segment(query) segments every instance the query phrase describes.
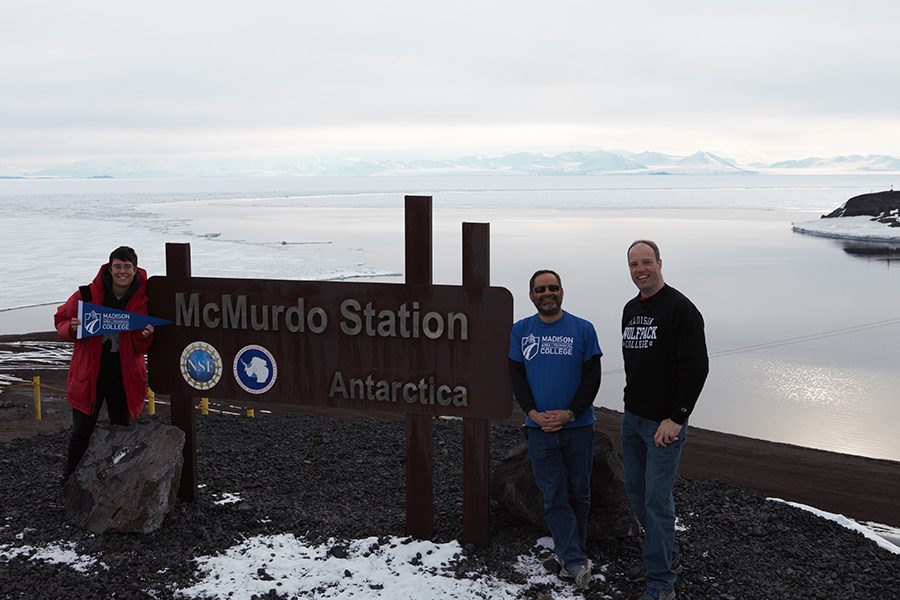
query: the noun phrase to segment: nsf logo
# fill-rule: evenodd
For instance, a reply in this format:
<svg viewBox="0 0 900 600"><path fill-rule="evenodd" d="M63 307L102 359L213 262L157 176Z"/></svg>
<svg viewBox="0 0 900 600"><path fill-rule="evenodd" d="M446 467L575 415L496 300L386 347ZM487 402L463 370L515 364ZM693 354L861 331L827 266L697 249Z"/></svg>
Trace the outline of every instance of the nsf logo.
<svg viewBox="0 0 900 600"><path fill-rule="evenodd" d="M208 390L218 383L222 374L222 360L217 350L208 343L198 341L188 345L181 354L180 365L181 372L186 382L197 390Z"/></svg>
<svg viewBox="0 0 900 600"><path fill-rule="evenodd" d="M267 392L274 384L277 374L277 365L272 354L266 348L256 345L248 345L237 352L233 366L233 372L236 380L242 389L253 394L261 394Z"/></svg>

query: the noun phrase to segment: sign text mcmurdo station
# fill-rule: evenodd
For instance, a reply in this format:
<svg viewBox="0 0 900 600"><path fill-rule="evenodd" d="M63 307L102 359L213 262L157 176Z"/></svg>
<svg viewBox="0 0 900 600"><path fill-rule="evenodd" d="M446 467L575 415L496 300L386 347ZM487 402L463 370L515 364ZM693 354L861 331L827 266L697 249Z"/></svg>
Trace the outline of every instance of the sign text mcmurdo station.
<svg viewBox="0 0 900 600"><path fill-rule="evenodd" d="M504 288L405 284L151 277L151 314L173 320L176 325L157 337L151 352L151 386L158 392L253 400L283 404L312 405L497 419L507 417L512 406L506 384L508 330L512 317L512 297ZM179 361L178 365L159 366L164 361ZM169 374L181 372L181 379Z"/></svg>
<svg viewBox="0 0 900 600"><path fill-rule="evenodd" d="M307 308L305 298L298 298L292 306L272 304L261 305L248 303L248 296L223 294L219 302L214 301L200 305L200 293L193 293L187 299L184 293L175 293L176 324L184 326L262 331L287 331L293 333L324 333L329 327L329 312L319 305ZM468 340L468 318L466 314L455 312L444 314L432 311L422 313L420 302L403 303L395 311L389 308L379 309L372 301L363 306L353 298L340 302L340 332L346 335L362 335L385 337L418 338L423 336L434 340L446 335L448 339Z"/></svg>

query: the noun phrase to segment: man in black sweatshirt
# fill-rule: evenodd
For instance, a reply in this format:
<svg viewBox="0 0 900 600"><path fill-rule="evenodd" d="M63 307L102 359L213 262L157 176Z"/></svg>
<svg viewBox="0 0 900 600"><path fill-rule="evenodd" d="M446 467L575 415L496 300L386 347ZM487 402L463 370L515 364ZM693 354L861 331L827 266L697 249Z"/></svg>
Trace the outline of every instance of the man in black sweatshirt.
<svg viewBox="0 0 900 600"><path fill-rule="evenodd" d="M677 574L681 569L675 532L675 508L672 490L686 434L687 422L708 375L708 360L702 315L690 300L664 282L659 248L653 241L639 239L629 247L627 255L631 277L640 292L624 306L622 321L622 347L626 379L624 394L625 412L622 419L622 441L626 490L633 509L644 530L643 565L629 571L626 576L633 580L645 579L646 589L640 600L674 600Z"/></svg>

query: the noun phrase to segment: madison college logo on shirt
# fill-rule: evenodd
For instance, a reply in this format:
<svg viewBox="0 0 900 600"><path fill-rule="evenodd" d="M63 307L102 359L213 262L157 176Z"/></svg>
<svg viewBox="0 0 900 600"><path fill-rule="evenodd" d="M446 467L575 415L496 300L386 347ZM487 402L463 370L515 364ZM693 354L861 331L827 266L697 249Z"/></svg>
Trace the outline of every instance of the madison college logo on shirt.
<svg viewBox="0 0 900 600"><path fill-rule="evenodd" d="M522 353L526 360L530 360L539 354L544 355L562 355L569 356L573 355L574 343L574 338L570 336L548 335L538 337L533 334L527 336L522 338Z"/></svg>
<svg viewBox="0 0 900 600"><path fill-rule="evenodd" d="M522 338L521 343L521 347L523 355L526 360L530 360L539 353L540 347L540 339L533 334L529 334L528 336Z"/></svg>

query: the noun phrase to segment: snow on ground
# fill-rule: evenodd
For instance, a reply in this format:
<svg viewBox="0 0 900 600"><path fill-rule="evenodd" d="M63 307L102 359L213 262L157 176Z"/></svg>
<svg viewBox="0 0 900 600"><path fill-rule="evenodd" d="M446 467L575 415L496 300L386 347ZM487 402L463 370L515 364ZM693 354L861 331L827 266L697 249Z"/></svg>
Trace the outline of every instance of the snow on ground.
<svg viewBox="0 0 900 600"><path fill-rule="evenodd" d="M0 394L8 387L15 386L30 385L31 381L16 376L11 372L18 369L34 369L38 367L42 370L68 369L72 350L71 343L59 342L6 342L0 350ZM20 351L6 350L7 346L21 349Z"/></svg>
<svg viewBox="0 0 900 600"><path fill-rule="evenodd" d="M376 599L381 598L399 599L440 598L466 600L476 598L513 600L534 585L550 586L555 600L575 599L581 597L572 585L544 571L540 559L541 548L553 543L547 538L539 539L532 554L518 557L515 569L522 574L522 583L507 582L487 573L466 569L462 577L456 578L456 566L465 559L463 550L457 541L442 544L397 537L372 537L344 542L334 541L313 547L292 534L253 537L216 555L195 558L198 581L192 586L175 590L176 597L197 598L248 598L274 590L279 594L339 599L354 598ZM95 556L77 554L74 543L54 543L43 547L0 545L0 561L24 556L34 560L66 565L83 574L109 568ZM594 581L605 581L606 566L594 565Z"/></svg>
<svg viewBox="0 0 900 600"><path fill-rule="evenodd" d="M28 545L18 546L4 545L0 544L0 558L7 560L25 555L32 560L44 561L57 564L66 564L78 572L85 573L92 571L98 568L107 569L106 565L98 559L89 555L81 555L76 552L74 543L53 543L43 547L33 547Z"/></svg>
<svg viewBox="0 0 900 600"><path fill-rule="evenodd" d="M203 578L195 585L177 591L177 595L192 597L218 597L231 596L245 598L274 589L279 594L341 599L346 598L443 598L454 599L489 598L519 598L522 590L540 581L556 586L555 599L576 598L575 589L544 572L536 556L520 556L516 568L525 575L526 584L508 583L486 573L475 579L469 572L464 578L455 578L455 566L464 555L457 541L441 544L396 537L384 538L371 537L352 541L344 545L333 541L319 546L310 546L292 534L253 537L221 554L194 559Z"/></svg>
<svg viewBox="0 0 900 600"><path fill-rule="evenodd" d="M784 503L789 505L812 513L818 516L832 521L848 529L859 532L867 538L873 541L880 547L895 554L900 555L900 529L881 524L863 524L839 514L831 513L802 504L783 500L778 498L767 498L767 500Z"/></svg>
<svg viewBox="0 0 900 600"><path fill-rule="evenodd" d="M291 534L252 537L216 555L195 557L197 580L194 585L175 590L175 596L189 598L249 597L274 590L279 594L339 599L360 598L370 599L385 598L396 599L437 597L451 599L493 598L512 599L520 597L523 591L537 585L550 587L554 600L574 599L581 597L573 586L544 571L540 560L546 548L552 548L552 540L545 538L538 539L531 553L517 558L516 569L522 576L521 582L509 582L483 571L465 568L465 577L455 577L457 567L466 557L457 541L440 544L400 537L371 537L348 541L331 540L323 545L312 545ZM34 560L66 564L83 573L109 568L97 557L77 554L74 544L53 543L43 547L0 545L0 560L24 556ZM803 504L768 497L769 501L785 503L833 521L870 539L887 551L900 555L900 547L887 540L900 541L900 529L880 524L861 524L838 514L828 513ZM594 565L594 581L605 581L606 565Z"/></svg>
<svg viewBox="0 0 900 600"><path fill-rule="evenodd" d="M863 522L862 525L894 545L900 549L900 527L892 527L885 524L874 522Z"/></svg>
<svg viewBox="0 0 900 600"><path fill-rule="evenodd" d="M234 493L224 492L220 494L214 494L214 497L220 498L212 503L216 505L221 505L235 503L240 502L241 500L240 494Z"/></svg>
<svg viewBox="0 0 900 600"><path fill-rule="evenodd" d="M39 368L43 370L60 369L68 369L72 348L70 342L43 341L20 341L18 342L5 342L3 347L18 348L17 352L0 348L0 369L6 370Z"/></svg>
<svg viewBox="0 0 900 600"><path fill-rule="evenodd" d="M867 241L900 242L900 227L891 227L883 223L874 220L868 216L853 216L855 217L823 218L813 221L794 223L792 225L794 231L826 237Z"/></svg>

